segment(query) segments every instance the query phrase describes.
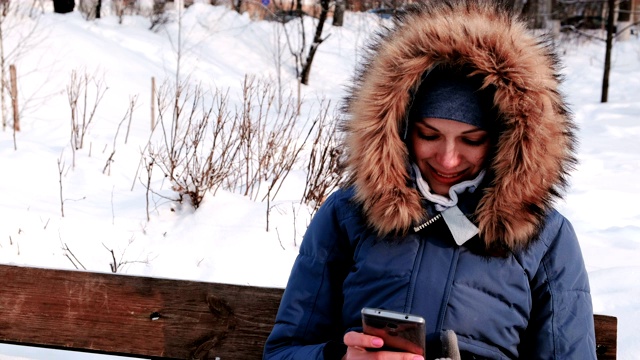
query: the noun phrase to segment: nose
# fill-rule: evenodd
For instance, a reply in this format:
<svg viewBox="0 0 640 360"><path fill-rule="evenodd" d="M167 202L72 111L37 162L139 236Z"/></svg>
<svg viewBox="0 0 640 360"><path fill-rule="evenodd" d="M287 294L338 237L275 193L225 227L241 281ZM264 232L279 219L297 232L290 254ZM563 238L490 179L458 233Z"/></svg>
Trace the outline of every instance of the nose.
<svg viewBox="0 0 640 360"><path fill-rule="evenodd" d="M461 161L461 157L459 152L457 148L454 143L447 142L441 150L441 153L439 159L440 164L443 170L450 169L455 169L460 165Z"/></svg>

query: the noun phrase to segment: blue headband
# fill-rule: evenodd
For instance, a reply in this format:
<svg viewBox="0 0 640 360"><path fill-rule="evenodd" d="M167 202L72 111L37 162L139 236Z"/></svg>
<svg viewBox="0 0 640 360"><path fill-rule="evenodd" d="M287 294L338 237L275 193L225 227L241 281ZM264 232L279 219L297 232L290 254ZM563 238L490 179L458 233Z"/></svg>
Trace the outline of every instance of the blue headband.
<svg viewBox="0 0 640 360"><path fill-rule="evenodd" d="M479 90L482 84L478 77L468 77L463 73L436 69L428 74L421 86L414 101L415 114L423 118L437 118L453 120L469 124L489 131L496 115L491 110L493 103L488 90Z"/></svg>

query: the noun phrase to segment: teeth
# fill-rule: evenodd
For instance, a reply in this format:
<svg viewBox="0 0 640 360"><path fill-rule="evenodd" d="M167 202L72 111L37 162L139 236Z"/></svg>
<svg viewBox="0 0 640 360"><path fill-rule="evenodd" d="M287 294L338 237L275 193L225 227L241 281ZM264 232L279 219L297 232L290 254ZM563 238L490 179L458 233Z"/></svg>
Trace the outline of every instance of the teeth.
<svg viewBox="0 0 640 360"><path fill-rule="evenodd" d="M453 178L458 176L458 174L448 175L437 172L438 175L442 177L449 178Z"/></svg>

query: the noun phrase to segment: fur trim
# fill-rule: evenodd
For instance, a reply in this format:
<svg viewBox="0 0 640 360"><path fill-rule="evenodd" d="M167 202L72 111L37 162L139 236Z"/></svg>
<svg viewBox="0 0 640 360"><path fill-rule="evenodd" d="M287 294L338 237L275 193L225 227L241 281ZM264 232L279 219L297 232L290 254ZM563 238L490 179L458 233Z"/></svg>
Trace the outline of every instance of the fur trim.
<svg viewBox="0 0 640 360"><path fill-rule="evenodd" d="M424 216L419 194L410 186L408 168L409 154L401 135L412 94L419 85L423 73L437 64L449 64L453 66L470 66L485 77L485 86L493 85L496 89L494 104L500 115L502 131L489 170L494 176L492 184L486 189L475 215L481 235L487 246L503 245L510 249L523 248L538 231L545 213L566 185L567 172L574 164L575 126L559 91L558 61L548 41L532 35L527 29L525 23L513 15L506 7L489 0L446 0L427 2L399 18L394 26L379 33L354 81L345 105L349 119L344 122L347 152L345 162L350 183L356 187L356 200L361 203L369 223L381 235L406 232L413 225L420 222Z"/></svg>

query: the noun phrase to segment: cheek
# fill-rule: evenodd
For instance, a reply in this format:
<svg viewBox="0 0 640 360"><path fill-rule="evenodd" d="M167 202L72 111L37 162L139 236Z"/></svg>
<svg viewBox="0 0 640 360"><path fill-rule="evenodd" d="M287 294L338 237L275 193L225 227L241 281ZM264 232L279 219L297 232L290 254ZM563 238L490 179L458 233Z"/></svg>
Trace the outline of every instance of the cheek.
<svg viewBox="0 0 640 360"><path fill-rule="evenodd" d="M413 148L413 156L418 160L425 159L429 157L430 157L433 152L433 150L430 146L423 144L417 143Z"/></svg>
<svg viewBox="0 0 640 360"><path fill-rule="evenodd" d="M467 157L468 161L476 166L484 166L488 154L489 146L485 146L478 148L472 150L474 151L469 151L469 153Z"/></svg>
<svg viewBox="0 0 640 360"><path fill-rule="evenodd" d="M416 160L424 159L432 156L434 151L433 147L430 143L423 141L415 140L415 138L410 146L410 155Z"/></svg>

